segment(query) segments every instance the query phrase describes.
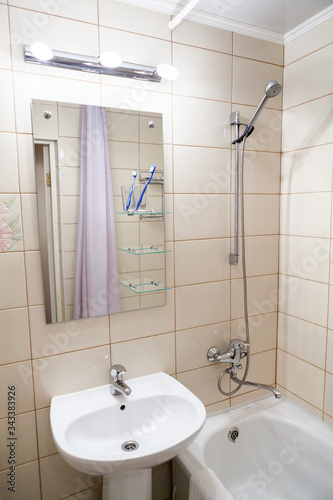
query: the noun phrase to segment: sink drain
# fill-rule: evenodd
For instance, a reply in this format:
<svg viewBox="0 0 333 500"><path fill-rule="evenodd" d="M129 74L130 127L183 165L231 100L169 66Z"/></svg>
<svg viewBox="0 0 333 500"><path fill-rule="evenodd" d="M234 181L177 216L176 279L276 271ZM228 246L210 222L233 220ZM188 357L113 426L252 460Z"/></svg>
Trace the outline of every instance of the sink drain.
<svg viewBox="0 0 333 500"><path fill-rule="evenodd" d="M137 450L139 448L139 444L135 441L134 440L132 441L127 441L122 444L121 447L123 450L129 452Z"/></svg>

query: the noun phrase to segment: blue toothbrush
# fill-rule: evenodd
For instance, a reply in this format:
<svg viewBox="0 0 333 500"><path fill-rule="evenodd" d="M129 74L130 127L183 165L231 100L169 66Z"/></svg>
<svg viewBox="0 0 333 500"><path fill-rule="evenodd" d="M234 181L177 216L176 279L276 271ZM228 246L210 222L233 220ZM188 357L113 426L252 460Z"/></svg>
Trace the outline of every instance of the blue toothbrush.
<svg viewBox="0 0 333 500"><path fill-rule="evenodd" d="M128 210L130 206L131 202L131 198L133 193L133 190L135 183L137 175L137 171L135 170L134 169L132 174L133 176L133 181L130 187L129 194L126 206L126 210Z"/></svg>
<svg viewBox="0 0 333 500"><path fill-rule="evenodd" d="M142 191L136 207L136 211L138 210L142 201L144 195L151 180L156 169L156 165L152 165L150 169L150 177L146 183Z"/></svg>

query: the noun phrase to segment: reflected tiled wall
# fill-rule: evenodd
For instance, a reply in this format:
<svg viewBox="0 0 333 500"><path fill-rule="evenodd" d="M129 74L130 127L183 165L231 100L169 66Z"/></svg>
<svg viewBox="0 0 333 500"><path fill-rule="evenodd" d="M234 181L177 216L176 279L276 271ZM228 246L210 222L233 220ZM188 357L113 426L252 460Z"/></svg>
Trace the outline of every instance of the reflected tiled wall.
<svg viewBox="0 0 333 500"><path fill-rule="evenodd" d="M333 424L333 353L332 250L332 173L333 139L332 125L333 117L333 67L331 63L333 56L333 20L331 19L285 45L283 136L283 148L281 176L280 287L278 346L278 362L277 381L288 397L328 423Z"/></svg>
<svg viewBox="0 0 333 500"><path fill-rule="evenodd" d="M2 500L59 500L63 498L96 500L101 498L100 480L86 477L69 468L56 453L49 429L49 404L52 396L108 383L111 360L126 365L129 378L160 370L175 376L201 398L209 411L225 408L259 395L258 391L242 390L232 400L224 398L216 388L221 366L207 363L206 350L214 343L226 349L230 338L243 334L242 287L240 269L229 267L228 256L232 245L233 209L233 164L229 120L231 110L240 109L242 121L249 119L262 96L266 82L271 79L282 80L283 46L185 21L171 34L168 28L169 16L126 5L115 0L74 0L50 4L34 0L0 0L0 74L2 89L0 94L1 196L15 196L20 202L23 226L23 248L0 253L0 389L0 425L5 425L7 386L15 384L18 390L17 409L21 423L19 466L17 470L21 490L14 497L6 488L6 454L0 456L0 485ZM165 144L166 210L171 212L166 221L166 240L173 253L167 254L167 280L175 289L167 292L167 306L57 325L45 325L39 247L30 108L32 98L162 112ZM249 301L252 335L252 361L249 377L268 383L275 383L281 120L281 96L270 102L247 145L245 183ZM24 64L22 44L35 40L46 42L55 49L93 55L117 47L124 60L153 65L173 62L181 73L175 83L145 84L124 79ZM160 482L153 500L164 500L170 496L170 486Z"/></svg>

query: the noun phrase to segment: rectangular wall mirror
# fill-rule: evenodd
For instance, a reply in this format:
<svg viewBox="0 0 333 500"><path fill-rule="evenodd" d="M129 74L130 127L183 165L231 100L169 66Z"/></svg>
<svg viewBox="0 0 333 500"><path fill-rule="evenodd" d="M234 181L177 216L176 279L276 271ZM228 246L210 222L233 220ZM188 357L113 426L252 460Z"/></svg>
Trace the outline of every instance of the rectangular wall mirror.
<svg viewBox="0 0 333 500"><path fill-rule="evenodd" d="M45 298L46 322L52 323L165 305L165 229L163 147L162 115L158 113L125 110L58 102L33 100L32 112L41 252Z"/></svg>

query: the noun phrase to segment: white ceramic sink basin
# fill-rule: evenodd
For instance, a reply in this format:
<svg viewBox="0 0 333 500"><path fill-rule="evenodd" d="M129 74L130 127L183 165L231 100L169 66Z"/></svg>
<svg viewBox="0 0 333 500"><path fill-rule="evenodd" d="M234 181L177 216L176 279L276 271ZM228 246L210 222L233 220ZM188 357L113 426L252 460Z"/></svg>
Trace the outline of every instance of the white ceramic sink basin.
<svg viewBox="0 0 333 500"><path fill-rule="evenodd" d="M176 380L162 372L126 381L133 392L128 396L120 395L111 395L109 385L52 398L51 406L51 426L55 442L61 455L71 466L85 473L101 475L107 475L115 472L149 468L171 459L190 443L197 435L205 422L206 416L205 408L198 398ZM127 451L122 448L123 443L128 448L132 451Z"/></svg>

